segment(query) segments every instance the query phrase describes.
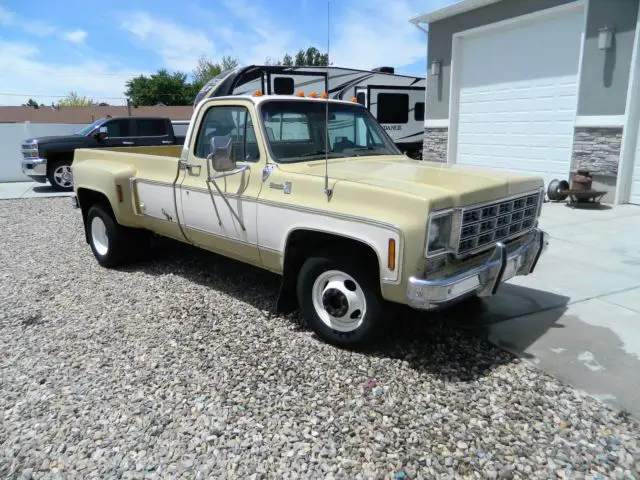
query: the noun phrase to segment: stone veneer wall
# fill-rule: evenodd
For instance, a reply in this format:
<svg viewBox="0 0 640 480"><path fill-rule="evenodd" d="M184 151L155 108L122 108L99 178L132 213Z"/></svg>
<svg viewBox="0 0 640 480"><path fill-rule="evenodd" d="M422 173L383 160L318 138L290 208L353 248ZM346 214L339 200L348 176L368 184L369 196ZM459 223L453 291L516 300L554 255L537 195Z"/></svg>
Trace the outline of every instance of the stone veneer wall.
<svg viewBox="0 0 640 480"><path fill-rule="evenodd" d="M424 132L423 149L422 159L426 161L432 161L447 162L448 132L448 128L425 128Z"/></svg>
<svg viewBox="0 0 640 480"><path fill-rule="evenodd" d="M622 136L622 127L575 127L572 155L571 173L576 172L580 168L587 168L591 173L613 177L617 177L621 146Z"/></svg>

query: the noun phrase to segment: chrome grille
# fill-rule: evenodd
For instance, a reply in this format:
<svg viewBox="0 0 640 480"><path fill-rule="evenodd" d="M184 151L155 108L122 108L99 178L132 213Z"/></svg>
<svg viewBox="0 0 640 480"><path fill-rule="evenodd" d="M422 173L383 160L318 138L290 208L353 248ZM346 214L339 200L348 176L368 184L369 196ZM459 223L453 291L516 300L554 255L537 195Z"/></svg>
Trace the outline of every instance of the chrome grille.
<svg viewBox="0 0 640 480"><path fill-rule="evenodd" d="M462 221L460 229L460 238L457 255L468 254L492 245L499 241L504 241L518 236L532 229L536 220L540 198L540 193L534 193L474 208L462 210Z"/></svg>

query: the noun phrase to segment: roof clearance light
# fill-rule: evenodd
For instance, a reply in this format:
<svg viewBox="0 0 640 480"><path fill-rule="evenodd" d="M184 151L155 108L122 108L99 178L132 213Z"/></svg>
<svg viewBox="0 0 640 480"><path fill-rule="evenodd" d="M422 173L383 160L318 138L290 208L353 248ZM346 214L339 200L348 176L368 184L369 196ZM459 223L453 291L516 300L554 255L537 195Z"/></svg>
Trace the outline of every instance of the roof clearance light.
<svg viewBox="0 0 640 480"><path fill-rule="evenodd" d="M315 91L312 91L308 96L308 97L313 98L317 98L318 95L317 94Z"/></svg>
<svg viewBox="0 0 640 480"><path fill-rule="evenodd" d="M357 101L357 98L356 97L352 97L350 101L354 103L358 102Z"/></svg>
<svg viewBox="0 0 640 480"><path fill-rule="evenodd" d="M303 97L305 96L303 91L300 91L295 95L299 97Z"/></svg>
<svg viewBox="0 0 640 480"><path fill-rule="evenodd" d="M256 90L253 94L253 96L258 97L262 96L263 94L260 90Z"/></svg>
<svg viewBox="0 0 640 480"><path fill-rule="evenodd" d="M320 96L320 98L326 99L330 98L329 97L327 92L323 92Z"/></svg>

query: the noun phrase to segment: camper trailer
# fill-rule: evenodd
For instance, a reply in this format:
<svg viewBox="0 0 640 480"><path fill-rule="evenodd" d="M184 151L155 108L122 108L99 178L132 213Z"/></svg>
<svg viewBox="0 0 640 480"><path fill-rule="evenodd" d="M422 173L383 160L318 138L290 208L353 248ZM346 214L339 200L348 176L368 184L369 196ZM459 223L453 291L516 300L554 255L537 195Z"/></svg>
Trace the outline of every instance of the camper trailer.
<svg viewBox="0 0 640 480"><path fill-rule="evenodd" d="M353 98L367 108L387 132L399 148L412 158L421 159L425 110L425 78L395 74L393 67L380 67L370 71L336 67L303 67L252 65L237 68L220 74L209 81L200 91L194 100L194 106L206 98L233 95L251 94L258 90L267 95L294 95L301 92L307 95L314 91L318 94L328 92L330 98L349 100Z"/></svg>

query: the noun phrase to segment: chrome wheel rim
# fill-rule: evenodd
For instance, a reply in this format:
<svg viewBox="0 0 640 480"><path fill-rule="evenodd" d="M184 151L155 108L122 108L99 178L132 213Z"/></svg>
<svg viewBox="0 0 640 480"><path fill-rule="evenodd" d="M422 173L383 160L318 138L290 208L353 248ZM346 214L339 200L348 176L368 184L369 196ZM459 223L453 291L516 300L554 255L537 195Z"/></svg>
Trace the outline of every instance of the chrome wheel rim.
<svg viewBox="0 0 640 480"><path fill-rule="evenodd" d="M72 182L73 180L72 175L72 171L70 165L61 165L54 169L53 176L55 183L61 187L67 188L72 186Z"/></svg>
<svg viewBox="0 0 640 480"><path fill-rule="evenodd" d="M109 241L106 226L103 220L99 217L94 217L91 222L91 236L93 245L96 251L102 256L106 255L108 251L109 245Z"/></svg>
<svg viewBox="0 0 640 480"><path fill-rule="evenodd" d="M316 278L312 288L312 300L315 311L321 320L331 329L341 332L352 332L361 326L366 314L366 298L361 287L349 274L336 270L331 270L323 273Z"/></svg>

